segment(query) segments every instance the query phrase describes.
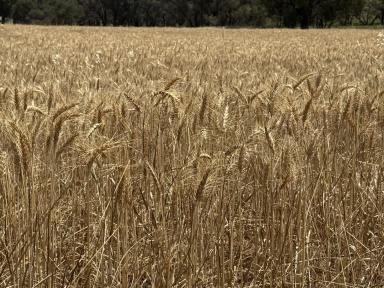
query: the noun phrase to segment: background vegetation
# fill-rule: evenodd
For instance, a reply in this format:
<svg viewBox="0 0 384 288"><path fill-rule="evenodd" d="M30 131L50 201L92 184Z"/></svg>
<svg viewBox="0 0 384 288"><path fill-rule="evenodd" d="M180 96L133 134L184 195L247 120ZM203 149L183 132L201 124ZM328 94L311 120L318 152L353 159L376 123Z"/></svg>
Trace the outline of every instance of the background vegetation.
<svg viewBox="0 0 384 288"><path fill-rule="evenodd" d="M305 29L310 26L321 27L328 27L334 25L347 25L356 24L363 25L384 24L384 0L0 0L0 14L4 22L6 17L12 17L14 22L19 23L64 24L99 25L112 25L119 26L123 25L138 26L237 26L280 27L294 27L298 25Z"/></svg>
<svg viewBox="0 0 384 288"><path fill-rule="evenodd" d="M86 28L3 25L0 31L0 287L381 287L384 282L384 68L383 38L377 41L377 32L368 30L266 30L130 28Z"/></svg>

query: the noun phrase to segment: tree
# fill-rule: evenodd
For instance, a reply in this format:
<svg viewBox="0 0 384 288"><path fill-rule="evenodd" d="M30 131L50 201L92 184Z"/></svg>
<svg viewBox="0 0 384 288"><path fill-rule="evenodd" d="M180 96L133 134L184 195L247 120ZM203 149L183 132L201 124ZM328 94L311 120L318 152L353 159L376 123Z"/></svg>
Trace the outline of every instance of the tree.
<svg viewBox="0 0 384 288"><path fill-rule="evenodd" d="M11 0L0 0L0 16L2 20L1 19L2 24L5 24L6 18L10 16L11 12L12 3Z"/></svg>
<svg viewBox="0 0 384 288"><path fill-rule="evenodd" d="M100 1L98 0L79 0L78 2L82 9L83 13L82 17L79 18L78 23L82 25L90 25L88 26L96 25L100 25L102 21L101 13L102 9L100 7Z"/></svg>
<svg viewBox="0 0 384 288"><path fill-rule="evenodd" d="M324 1L319 1L317 5L314 6L313 11L313 25L320 28L330 27L335 21L337 17L338 1L339 0L322 0Z"/></svg>
<svg viewBox="0 0 384 288"><path fill-rule="evenodd" d="M384 4L384 0L366 0L364 4L360 14L358 18L361 24L366 25L373 25L376 21L376 20L380 19L380 22L383 23Z"/></svg>
<svg viewBox="0 0 384 288"><path fill-rule="evenodd" d="M83 16L84 12L82 8L76 0L54 0L46 7L51 10L49 14L51 15L51 23L58 24L72 24L77 23L79 19Z"/></svg>
<svg viewBox="0 0 384 288"><path fill-rule="evenodd" d="M13 6L12 9L12 15L14 23L30 23L31 21L30 17L30 13L35 7L35 3L30 0L17 0Z"/></svg>
<svg viewBox="0 0 384 288"><path fill-rule="evenodd" d="M297 15L296 6L294 0L262 0L263 5L265 6L267 10L269 15L275 20L276 26L283 27L288 27L292 28L297 26Z"/></svg>
<svg viewBox="0 0 384 288"><path fill-rule="evenodd" d="M293 28L299 26L305 29L311 27L329 27L335 23L342 25L352 25L356 20L365 26L379 22L384 24L384 0L0 0L0 15L4 23L6 17L10 17L12 12L15 22L30 23L65 24L131 26L188 26L192 27L216 25L223 26L254 26L259 27L268 26Z"/></svg>

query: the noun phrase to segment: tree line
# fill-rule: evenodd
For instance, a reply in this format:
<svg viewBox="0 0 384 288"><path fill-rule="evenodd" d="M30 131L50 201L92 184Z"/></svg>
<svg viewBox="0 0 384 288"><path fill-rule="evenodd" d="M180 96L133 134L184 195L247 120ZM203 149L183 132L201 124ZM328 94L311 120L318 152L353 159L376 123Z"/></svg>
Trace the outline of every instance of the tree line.
<svg viewBox="0 0 384 288"><path fill-rule="evenodd" d="M367 25L384 24L384 0L0 0L0 15L3 23L11 19L15 23L25 23L63 25L76 25L151 26L185 26L189 27L210 26L240 26L263 27L299 27L303 28L314 27L330 27L336 25Z"/></svg>

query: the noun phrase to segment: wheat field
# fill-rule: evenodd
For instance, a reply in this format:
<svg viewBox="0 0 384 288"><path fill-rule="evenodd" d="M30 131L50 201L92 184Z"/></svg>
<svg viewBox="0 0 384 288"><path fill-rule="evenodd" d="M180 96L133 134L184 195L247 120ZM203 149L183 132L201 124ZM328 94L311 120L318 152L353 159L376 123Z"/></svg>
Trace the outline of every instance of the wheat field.
<svg viewBox="0 0 384 288"><path fill-rule="evenodd" d="M2 25L0 29L0 287L384 287L384 48L376 43L377 30L288 30L129 28L48 27Z"/></svg>

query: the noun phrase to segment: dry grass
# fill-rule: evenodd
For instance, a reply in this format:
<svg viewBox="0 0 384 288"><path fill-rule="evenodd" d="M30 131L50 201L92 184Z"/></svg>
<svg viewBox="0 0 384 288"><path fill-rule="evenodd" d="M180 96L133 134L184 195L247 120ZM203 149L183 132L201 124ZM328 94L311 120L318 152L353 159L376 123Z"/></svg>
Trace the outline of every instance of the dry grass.
<svg viewBox="0 0 384 288"><path fill-rule="evenodd" d="M378 287L384 285L384 189L383 184L384 152L384 52L376 43L376 32L367 30L338 30L316 31L274 30L64 28L0 26L0 287Z"/></svg>

